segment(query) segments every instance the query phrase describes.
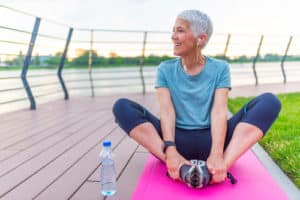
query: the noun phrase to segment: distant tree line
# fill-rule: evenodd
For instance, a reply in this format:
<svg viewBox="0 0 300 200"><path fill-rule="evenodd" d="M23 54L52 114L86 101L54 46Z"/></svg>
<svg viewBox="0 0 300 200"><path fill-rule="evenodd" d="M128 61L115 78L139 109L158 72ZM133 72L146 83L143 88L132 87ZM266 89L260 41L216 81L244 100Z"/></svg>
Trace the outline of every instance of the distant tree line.
<svg viewBox="0 0 300 200"><path fill-rule="evenodd" d="M226 59L228 62L233 63L254 62L253 61L255 57L256 56L248 56L244 55L236 57L230 58L232 57L227 57L216 55L218 56L214 56L215 58ZM257 62L280 62L283 58L283 56L282 55L274 54L267 54L263 56L258 56ZM286 57L286 61L300 61L300 55L287 55Z"/></svg>
<svg viewBox="0 0 300 200"><path fill-rule="evenodd" d="M122 57L112 52L109 57L99 56L94 50L92 53L92 65L101 67L132 66L138 66L143 62L144 65L157 65L161 62L168 59L175 58L167 55L163 56L151 55L144 57L144 60L141 56L131 57ZM61 59L62 53L59 52L54 55L48 56L40 56L37 54L32 57L31 64L33 66L41 66L45 67L58 66ZM65 62L65 66L79 67L88 66L89 55L89 51L85 50L78 56ZM235 57L225 57L221 55L216 55L215 58L225 59L231 63L235 63L252 62L255 56L248 56L244 55ZM282 60L282 55L274 54L266 54L266 55L258 57L258 62L277 62ZM11 60L4 61L7 66L22 66L24 60L24 56L21 51L18 56ZM300 61L300 56L287 56L286 61Z"/></svg>

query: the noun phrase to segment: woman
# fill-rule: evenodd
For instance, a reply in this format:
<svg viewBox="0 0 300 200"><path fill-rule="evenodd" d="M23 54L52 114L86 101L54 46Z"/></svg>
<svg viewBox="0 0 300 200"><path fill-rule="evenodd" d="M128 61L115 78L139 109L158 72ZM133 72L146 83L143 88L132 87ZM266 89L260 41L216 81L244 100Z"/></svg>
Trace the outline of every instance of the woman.
<svg viewBox="0 0 300 200"><path fill-rule="evenodd" d="M191 164L188 160L195 159L206 160L207 166L212 176L211 184L225 181L227 171L239 157L261 138L263 137L277 117L281 107L280 103L274 95L269 93L263 94L250 101L235 115L227 121L227 104L228 94L231 87L229 68L226 62L202 55L202 50L208 42L212 32L212 24L210 19L206 14L196 10L185 10L178 15L173 30L172 39L174 47L174 53L178 58L160 63L157 72L157 76L155 85L160 107L160 119L158 119L140 105L128 99L120 99L114 104L113 111L116 121L122 129L159 159L165 162L170 176L174 179L179 179L179 168L184 164Z"/></svg>

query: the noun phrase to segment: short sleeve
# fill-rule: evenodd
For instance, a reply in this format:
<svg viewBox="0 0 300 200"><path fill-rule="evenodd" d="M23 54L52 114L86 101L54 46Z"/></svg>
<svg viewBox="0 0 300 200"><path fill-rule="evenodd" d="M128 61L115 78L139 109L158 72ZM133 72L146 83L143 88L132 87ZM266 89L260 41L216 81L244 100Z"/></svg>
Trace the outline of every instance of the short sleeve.
<svg viewBox="0 0 300 200"><path fill-rule="evenodd" d="M155 88L165 87L168 88L168 86L165 75L163 71L163 66L164 65L160 64L157 69L156 72Z"/></svg>
<svg viewBox="0 0 300 200"><path fill-rule="evenodd" d="M218 84L217 82L217 87L215 88L227 88L231 89L231 83L230 72L228 63L225 63L225 64L221 73L219 77Z"/></svg>

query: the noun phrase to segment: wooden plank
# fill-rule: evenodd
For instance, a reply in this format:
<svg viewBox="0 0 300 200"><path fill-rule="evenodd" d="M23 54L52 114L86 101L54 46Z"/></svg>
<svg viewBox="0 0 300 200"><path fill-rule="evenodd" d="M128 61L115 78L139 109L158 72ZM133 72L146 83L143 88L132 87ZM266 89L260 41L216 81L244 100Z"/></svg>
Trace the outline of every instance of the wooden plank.
<svg viewBox="0 0 300 200"><path fill-rule="evenodd" d="M49 184L42 190L33 197L39 199L69 199L69 197L73 195L77 189L81 187L81 186L88 178L98 166L100 162L99 161L99 153L101 149L101 143L103 139L107 139L113 141L113 147L118 145L118 144L124 137L121 136L119 131L116 128L112 133L98 141L96 145L92 147L92 150L86 155L77 163L73 165L70 169L60 176L54 181Z"/></svg>
<svg viewBox="0 0 300 200"><path fill-rule="evenodd" d="M116 171L118 177L126 165L128 161L135 151L138 145L136 142L124 134L124 133L120 128L119 131L121 135L126 137L126 138L114 151L115 160L116 164ZM95 171L88 179L88 181L97 182L101 181L100 180L99 174L100 168L98 167Z"/></svg>
<svg viewBox="0 0 300 200"><path fill-rule="evenodd" d="M91 148L93 148L101 142L106 135L99 136L98 130L93 136L84 141L79 144L71 151L67 152L48 165L42 170L34 176L30 178L27 182L16 188L10 193L5 197L9 199L17 199L22 198L29 199L42 198L36 196L38 195L50 186L55 182L77 163L83 157L89 152ZM65 193L70 194L71 192L66 189L68 189L67 185L72 183L68 182L63 188ZM112 131L110 125L108 125L102 130L108 132ZM48 197L45 199L54 199ZM111 133L114 135L116 133ZM23 194L26 193L26 195Z"/></svg>
<svg viewBox="0 0 300 200"><path fill-rule="evenodd" d="M49 135L54 134L73 125L78 123L79 121L84 119L84 117L90 115L88 114L90 113L86 112L79 115L75 115L75 114L63 117L63 118L57 120L54 124L42 125L25 133L23 133L19 134L14 137L8 139L0 144L1 149L5 150L6 149L22 149L21 143L27 142L31 143L34 142L34 139L37 138L36 140L39 140L39 138L47 137L47 133Z"/></svg>
<svg viewBox="0 0 300 200"><path fill-rule="evenodd" d="M148 153L148 150L144 148L144 147L140 145L138 149L137 148L137 152L142 153Z"/></svg>
<svg viewBox="0 0 300 200"><path fill-rule="evenodd" d="M66 115L62 115L61 118L57 118L52 121L52 123L45 123L39 122L35 123L35 121L42 121L38 119L33 121L32 126L27 130L23 130L21 126L16 134L12 137L11 137L0 143L0 148L3 149L13 148L16 149L21 149L23 148L19 143L24 141L25 140L29 141L33 144L33 138L41 132L49 132L49 128L61 127L59 125L66 123L62 121L64 121L72 119L78 116L81 116L84 114L89 114L89 113L98 111L105 109L101 109L97 108L104 105L100 104L98 104L101 106L85 106L84 105L84 109L81 109L81 110L77 108L76 112L64 111ZM78 105L77 107L81 107L82 108L83 106ZM56 111L52 111L53 114ZM80 115L78 115L78 113L79 111Z"/></svg>
<svg viewBox="0 0 300 200"><path fill-rule="evenodd" d="M129 200L135 188L137 183L145 164L148 157L148 153L134 153L133 157L132 158L121 175L117 183L117 192L115 196L106 198L108 200ZM93 200L96 199L103 200L104 196L101 195L100 190L100 183L97 181L87 181L89 182L85 182L83 186L76 193L71 199L74 200L80 200L84 199L89 200L89 199Z"/></svg>
<svg viewBox="0 0 300 200"><path fill-rule="evenodd" d="M230 93L229 94L231 98L239 97L243 96L242 97L256 96L266 92L266 91L271 92L275 94L284 93L299 92L299 81L295 82L290 82L287 84L278 83L266 84L262 84L257 87L249 86L239 86L233 87Z"/></svg>
<svg viewBox="0 0 300 200"><path fill-rule="evenodd" d="M26 151L22 151L18 154L22 155L14 160L10 158L4 161L2 166L4 171L11 170L10 172L0 177L0 198L3 197L10 199L16 199L20 198L24 199L31 198L40 193L40 198L47 197L48 189L55 192L57 188L65 188L56 186L60 185L64 185L69 179L65 177L74 177L76 180L67 194L72 194L76 187L76 191L87 182L89 176L91 180L97 175L91 176L92 172L88 165L80 160L88 160L91 162L96 162L89 152L95 152L100 150L95 147L95 141L99 141L99 135L96 135L96 130L106 132L116 126L112 119L106 126L102 127L96 123L90 124L81 122L89 120L83 120L77 123L82 125L75 124L67 128L65 132L59 134L70 137L66 139L57 135L48 138L42 141L36 139L33 143L21 142L19 147L25 148L30 147L28 149L33 157L29 160L24 160ZM103 97L91 99L83 98L61 103L64 104L58 112L65 113L72 115L76 114L82 116L86 113L93 115L97 115L99 110L105 110L107 113L107 117L111 117L111 107L115 101L119 96ZM117 159L127 167L128 156L132 154L132 150L117 147L116 151L120 155L125 152L128 154L127 156L121 155L122 159ZM149 100L137 94L133 94L130 98L142 104ZM90 173L88 177L85 172L84 176L74 176L74 173L79 171L83 170ZM63 119L59 120L53 116L53 120L58 121L58 125L66 123ZM43 112L34 111L38 114L34 117L39 118L44 115ZM128 138L125 140L135 143L131 148L135 148L137 144L132 140ZM74 130L80 126L87 126L86 129ZM53 133L53 129L49 129L45 132ZM5 158L10 157L11 153L6 153ZM44 144L49 149L41 149ZM78 131L71 135L70 130ZM87 108L84 112L78 108ZM94 171L97 166L91 165ZM41 122L37 127L44 126ZM129 147L122 142L119 147L123 145ZM117 171L122 171L119 167ZM49 103L47 107L52 106ZM43 130L40 132L46 134ZM0 170L1 168L1 160L0 162ZM125 134L121 133L122 137ZM11 162L12 165L7 164ZM14 170L12 166L16 167ZM85 177L84 181L81 180ZM100 117L103 119L106 117ZM49 141L51 145L49 147ZM29 145L36 144L33 146ZM85 133L90 132L90 134Z"/></svg>
<svg viewBox="0 0 300 200"><path fill-rule="evenodd" d="M85 183L80 189L72 198L72 200L102 200L104 199L102 195L101 194L100 190L100 186L99 182L85 182ZM119 200L126 200L128 199L123 198Z"/></svg>
<svg viewBox="0 0 300 200"><path fill-rule="evenodd" d="M10 113L5 113L0 115L1 121L2 119L2 124L1 131L5 132L7 131L11 131L11 129L15 127L17 121L17 126L20 127L26 126L29 122L32 122L34 118L39 117L37 118L44 119L47 115L48 117L49 113L53 114L53 110L62 111L61 114L66 113L65 108L66 108L65 104L62 103L64 102L56 101L48 104L46 105L52 105L50 106L39 106L37 110L34 110L24 109ZM12 127L11 124L15 124Z"/></svg>
<svg viewBox="0 0 300 200"><path fill-rule="evenodd" d="M53 124L49 124L47 127L39 126L42 128L36 129L35 129L29 133L27 137L23 136L23 137L19 136L19 140L18 138L12 138L15 140L10 140L3 144L1 145L8 145L4 148L7 149L22 149L22 150L35 144L54 135L59 134L64 135L64 133L68 133L68 130L72 127L76 127L77 124L82 124L86 122L86 121L89 122L93 116L98 116L96 115L91 115L89 111L88 113L86 110L86 112L82 112L80 115L76 114L71 115L63 117L62 119L58 119L56 120L57 122ZM105 112L101 111L100 110L99 114L103 114Z"/></svg>
<svg viewBox="0 0 300 200"><path fill-rule="evenodd" d="M24 130L20 129L20 132L15 134L14 136L9 138L5 140L0 143L0 149L4 150L7 149L21 149L25 147L20 146L20 144L26 142L26 141L33 142L34 139L37 138L36 140L38 140L43 137L47 137L46 133L51 134L52 134L58 131L63 128L70 126L76 123L82 119L82 116L78 116L74 115L68 116L69 115L65 116L62 116L62 118L58 118L57 121L53 121L53 123L49 123L44 125L40 124L31 129L27 130ZM65 127L61 127L61 121L65 121L66 122Z"/></svg>
<svg viewBox="0 0 300 200"><path fill-rule="evenodd" d="M12 137L21 133L25 134L29 131L36 127L42 126L42 124L47 124L52 121L56 119L60 118L66 115L64 112L61 112L53 113L53 117L48 117L49 114L45 115L32 111L32 113L31 118L24 120L26 119L15 119L5 123L6 127L1 128L0 133L0 142L4 141Z"/></svg>
<svg viewBox="0 0 300 200"><path fill-rule="evenodd" d="M82 159L82 161L74 166L41 194L36 199L68 199L73 196L78 189L85 183L88 178L95 170L99 178L99 169L97 169L99 165L99 153L101 149L101 144L98 144L96 148L95 148L87 155ZM105 138L111 140L115 146L114 153L115 158L116 162L116 169L117 173L120 173L128 160L128 154L132 154L138 145L121 133L119 129L115 129L117 134L113 135L111 134L109 137ZM122 142L120 138L124 138ZM119 141L121 142L118 146ZM89 164L89 170L88 167Z"/></svg>
<svg viewBox="0 0 300 200"><path fill-rule="evenodd" d="M26 110L28 109L17 111L19 112L14 112L13 118L11 116L11 120L5 121L7 122L2 121L2 126L0 132L0 143L4 139L10 138L10 137L19 133L25 133L31 130L35 127L39 126L43 126L53 120L57 122L58 116L64 116L68 114L76 114L84 112L84 110L90 111L103 110L107 110L107 109L111 110L111 105L112 101L111 97L101 98L100 97L96 98L89 98L83 97L85 98L75 98L70 101L59 100L39 105L38 109L34 111ZM0 118L6 118L6 115L9 115L11 113L0 114ZM17 116L24 116L24 119ZM43 121L46 119L48 121ZM47 118L53 119L51 120Z"/></svg>
<svg viewBox="0 0 300 200"><path fill-rule="evenodd" d="M148 157L148 153L135 153L132 159L129 163L124 172L121 176L118 181L118 190L116 194L114 196L106 198L106 200L121 200L119 199L129 200L138 182L140 176L142 172Z"/></svg>
<svg viewBox="0 0 300 200"><path fill-rule="evenodd" d="M8 157L19 152L20 151L12 150L4 150L6 151L0 150L0 161L6 158L7 157Z"/></svg>
<svg viewBox="0 0 300 200"><path fill-rule="evenodd" d="M57 107L55 105L51 104L50 108L53 108L53 110L48 110L45 112L39 111L41 110L33 111L31 112L36 114L32 116L32 117L28 119L28 121L23 122L15 121L15 120L8 124L11 128L11 130L10 131L6 131L2 129L0 131L0 142L1 146L9 140L13 140L15 141L20 137L28 136L30 132L34 130L38 131L39 130L44 130L48 127L54 126L58 122L65 119L66 118L73 116L77 114L77 112L71 112L67 108L63 108ZM78 106L80 109L81 107L80 112L84 112L88 109L85 107Z"/></svg>
<svg viewBox="0 0 300 200"><path fill-rule="evenodd" d="M63 133L59 132L51 137L47 138L47 140L44 140L35 145L31 146L31 147L24 150L16 153L5 158L0 161L0 177L9 172L26 163L26 162L30 162L36 157L45 152L49 151L50 148L56 148L59 144L64 142L66 140L70 140L70 137L74 136L74 135L79 133L84 130L88 127L92 128L94 127L98 127L98 125L94 122L101 121L101 120L96 118L96 119L92 118L92 120L85 120L85 123L80 123L76 124L68 129ZM101 118L101 116L105 116L106 112L102 112L104 113L98 117Z"/></svg>
<svg viewBox="0 0 300 200"><path fill-rule="evenodd" d="M56 177L54 175L64 170L64 167L69 167L69 165L72 165L72 161L79 157L96 141L100 138L104 136L104 133L109 133L112 129L112 125L106 124L102 127L102 124L96 124L93 126L87 127L79 132L79 133L65 140L54 147L49 149L36 157L29 162L27 162L8 174L0 178L0 198L6 193L16 187L23 188L18 186L23 186L27 187L27 190L21 190L20 194L26 193L30 197L29 189L36 192L37 188L44 187ZM26 181L32 181L33 178L37 182L34 184L23 184L24 182L29 183ZM56 165L53 163L59 163L60 165ZM103 134L99 136L102 131ZM40 176L44 176L43 177L39 179ZM35 187L38 185L39 187Z"/></svg>

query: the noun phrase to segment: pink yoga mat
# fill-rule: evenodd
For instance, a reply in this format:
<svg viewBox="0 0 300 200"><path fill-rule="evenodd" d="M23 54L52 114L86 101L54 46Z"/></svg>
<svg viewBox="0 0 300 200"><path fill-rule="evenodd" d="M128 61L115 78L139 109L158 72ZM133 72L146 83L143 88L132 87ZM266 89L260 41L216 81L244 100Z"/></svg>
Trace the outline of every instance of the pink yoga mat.
<svg viewBox="0 0 300 200"><path fill-rule="evenodd" d="M191 189L181 182L171 180L171 179L166 176L166 169L165 165L154 157L150 155L134 193L133 192L132 200L197 200L205 199L214 200L261 200L269 199L276 200L284 200L288 198L275 181L251 151L249 151L239 159L230 170L230 171L239 182L233 186L228 180L222 183L213 185L203 189Z"/></svg>

